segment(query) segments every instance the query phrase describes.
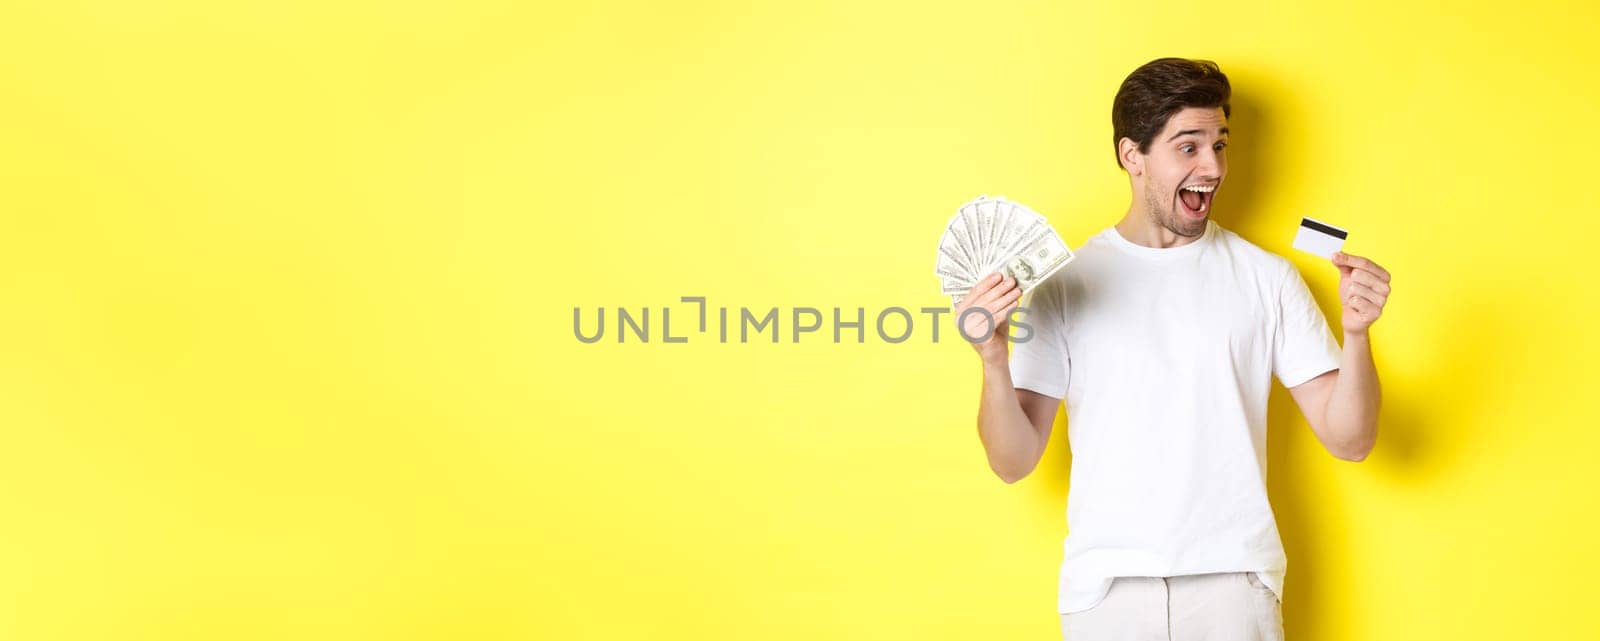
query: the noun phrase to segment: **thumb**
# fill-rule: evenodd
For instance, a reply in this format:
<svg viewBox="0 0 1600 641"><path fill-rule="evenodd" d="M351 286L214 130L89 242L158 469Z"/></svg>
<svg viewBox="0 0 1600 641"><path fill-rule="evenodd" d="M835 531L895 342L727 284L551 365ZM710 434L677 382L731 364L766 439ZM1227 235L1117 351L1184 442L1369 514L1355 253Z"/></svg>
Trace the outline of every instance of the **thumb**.
<svg viewBox="0 0 1600 641"><path fill-rule="evenodd" d="M1341 277L1347 277L1353 271L1353 267L1349 266L1348 256L1341 251L1337 251L1332 256L1331 261L1337 268L1340 271Z"/></svg>

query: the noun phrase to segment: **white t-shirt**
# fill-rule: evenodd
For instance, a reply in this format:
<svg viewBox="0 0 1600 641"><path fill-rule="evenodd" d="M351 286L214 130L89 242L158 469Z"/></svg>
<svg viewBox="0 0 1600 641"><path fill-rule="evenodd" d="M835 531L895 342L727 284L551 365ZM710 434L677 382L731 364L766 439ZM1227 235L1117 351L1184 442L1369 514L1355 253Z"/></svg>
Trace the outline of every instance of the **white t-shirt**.
<svg viewBox="0 0 1600 641"><path fill-rule="evenodd" d="M1116 576L1168 576L1256 570L1281 598L1286 560L1265 487L1267 404L1273 374L1288 388L1339 367L1340 348L1302 277L1290 262L1209 221L1204 235L1191 243L1173 248L1151 248L1129 242L1112 226L1087 240L1072 263L1033 290L1023 320L1033 327L1034 336L1011 347L1010 368L1015 386L1066 400L1072 461L1058 608L1064 614L1098 605Z"/></svg>

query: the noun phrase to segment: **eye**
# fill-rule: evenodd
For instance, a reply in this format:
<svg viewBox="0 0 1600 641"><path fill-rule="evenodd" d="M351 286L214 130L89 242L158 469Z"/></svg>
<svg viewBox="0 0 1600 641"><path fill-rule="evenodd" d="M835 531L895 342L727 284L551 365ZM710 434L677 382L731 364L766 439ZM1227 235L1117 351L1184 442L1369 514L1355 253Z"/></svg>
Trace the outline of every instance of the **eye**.
<svg viewBox="0 0 1600 641"><path fill-rule="evenodd" d="M1214 151L1220 152L1227 147L1227 142L1218 142L1214 147Z"/></svg>
<svg viewBox="0 0 1600 641"><path fill-rule="evenodd" d="M1195 149L1195 145L1187 143L1180 146L1180 150L1186 153L1192 153Z"/></svg>

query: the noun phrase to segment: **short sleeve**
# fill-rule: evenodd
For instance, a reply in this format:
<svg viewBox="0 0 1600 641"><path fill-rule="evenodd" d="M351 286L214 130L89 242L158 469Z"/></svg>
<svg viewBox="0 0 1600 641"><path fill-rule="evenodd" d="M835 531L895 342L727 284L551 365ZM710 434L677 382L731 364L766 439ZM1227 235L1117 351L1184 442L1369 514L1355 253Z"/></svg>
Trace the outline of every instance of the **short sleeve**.
<svg viewBox="0 0 1600 641"><path fill-rule="evenodd" d="M1068 385L1068 352L1065 337L1065 301L1062 272L1038 285L1024 307L1028 308L1021 318L1031 329L1031 333L1017 326L1010 331L1015 338L1011 349L1009 367L1014 387L1026 389L1058 399L1065 398Z"/></svg>
<svg viewBox="0 0 1600 641"><path fill-rule="evenodd" d="M1285 387L1295 387L1321 374L1339 368L1341 351L1322 312L1317 306L1303 277L1292 264L1286 264L1287 274L1279 290L1277 330L1274 337L1272 362L1274 374Z"/></svg>

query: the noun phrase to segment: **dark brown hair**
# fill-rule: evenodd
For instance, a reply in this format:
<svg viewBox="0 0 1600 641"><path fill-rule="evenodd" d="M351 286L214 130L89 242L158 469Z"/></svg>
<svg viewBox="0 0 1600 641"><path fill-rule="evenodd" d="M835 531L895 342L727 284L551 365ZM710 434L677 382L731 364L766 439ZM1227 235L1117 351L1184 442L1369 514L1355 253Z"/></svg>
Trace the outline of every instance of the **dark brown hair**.
<svg viewBox="0 0 1600 641"><path fill-rule="evenodd" d="M1124 80L1115 97L1113 107L1113 139L1118 165L1122 167L1118 142L1125 137L1137 142L1140 153L1148 153L1150 144L1165 126L1171 116L1186 107L1222 108L1225 116L1231 115L1230 103L1231 89L1227 77L1213 61L1176 58L1160 58L1142 65Z"/></svg>

